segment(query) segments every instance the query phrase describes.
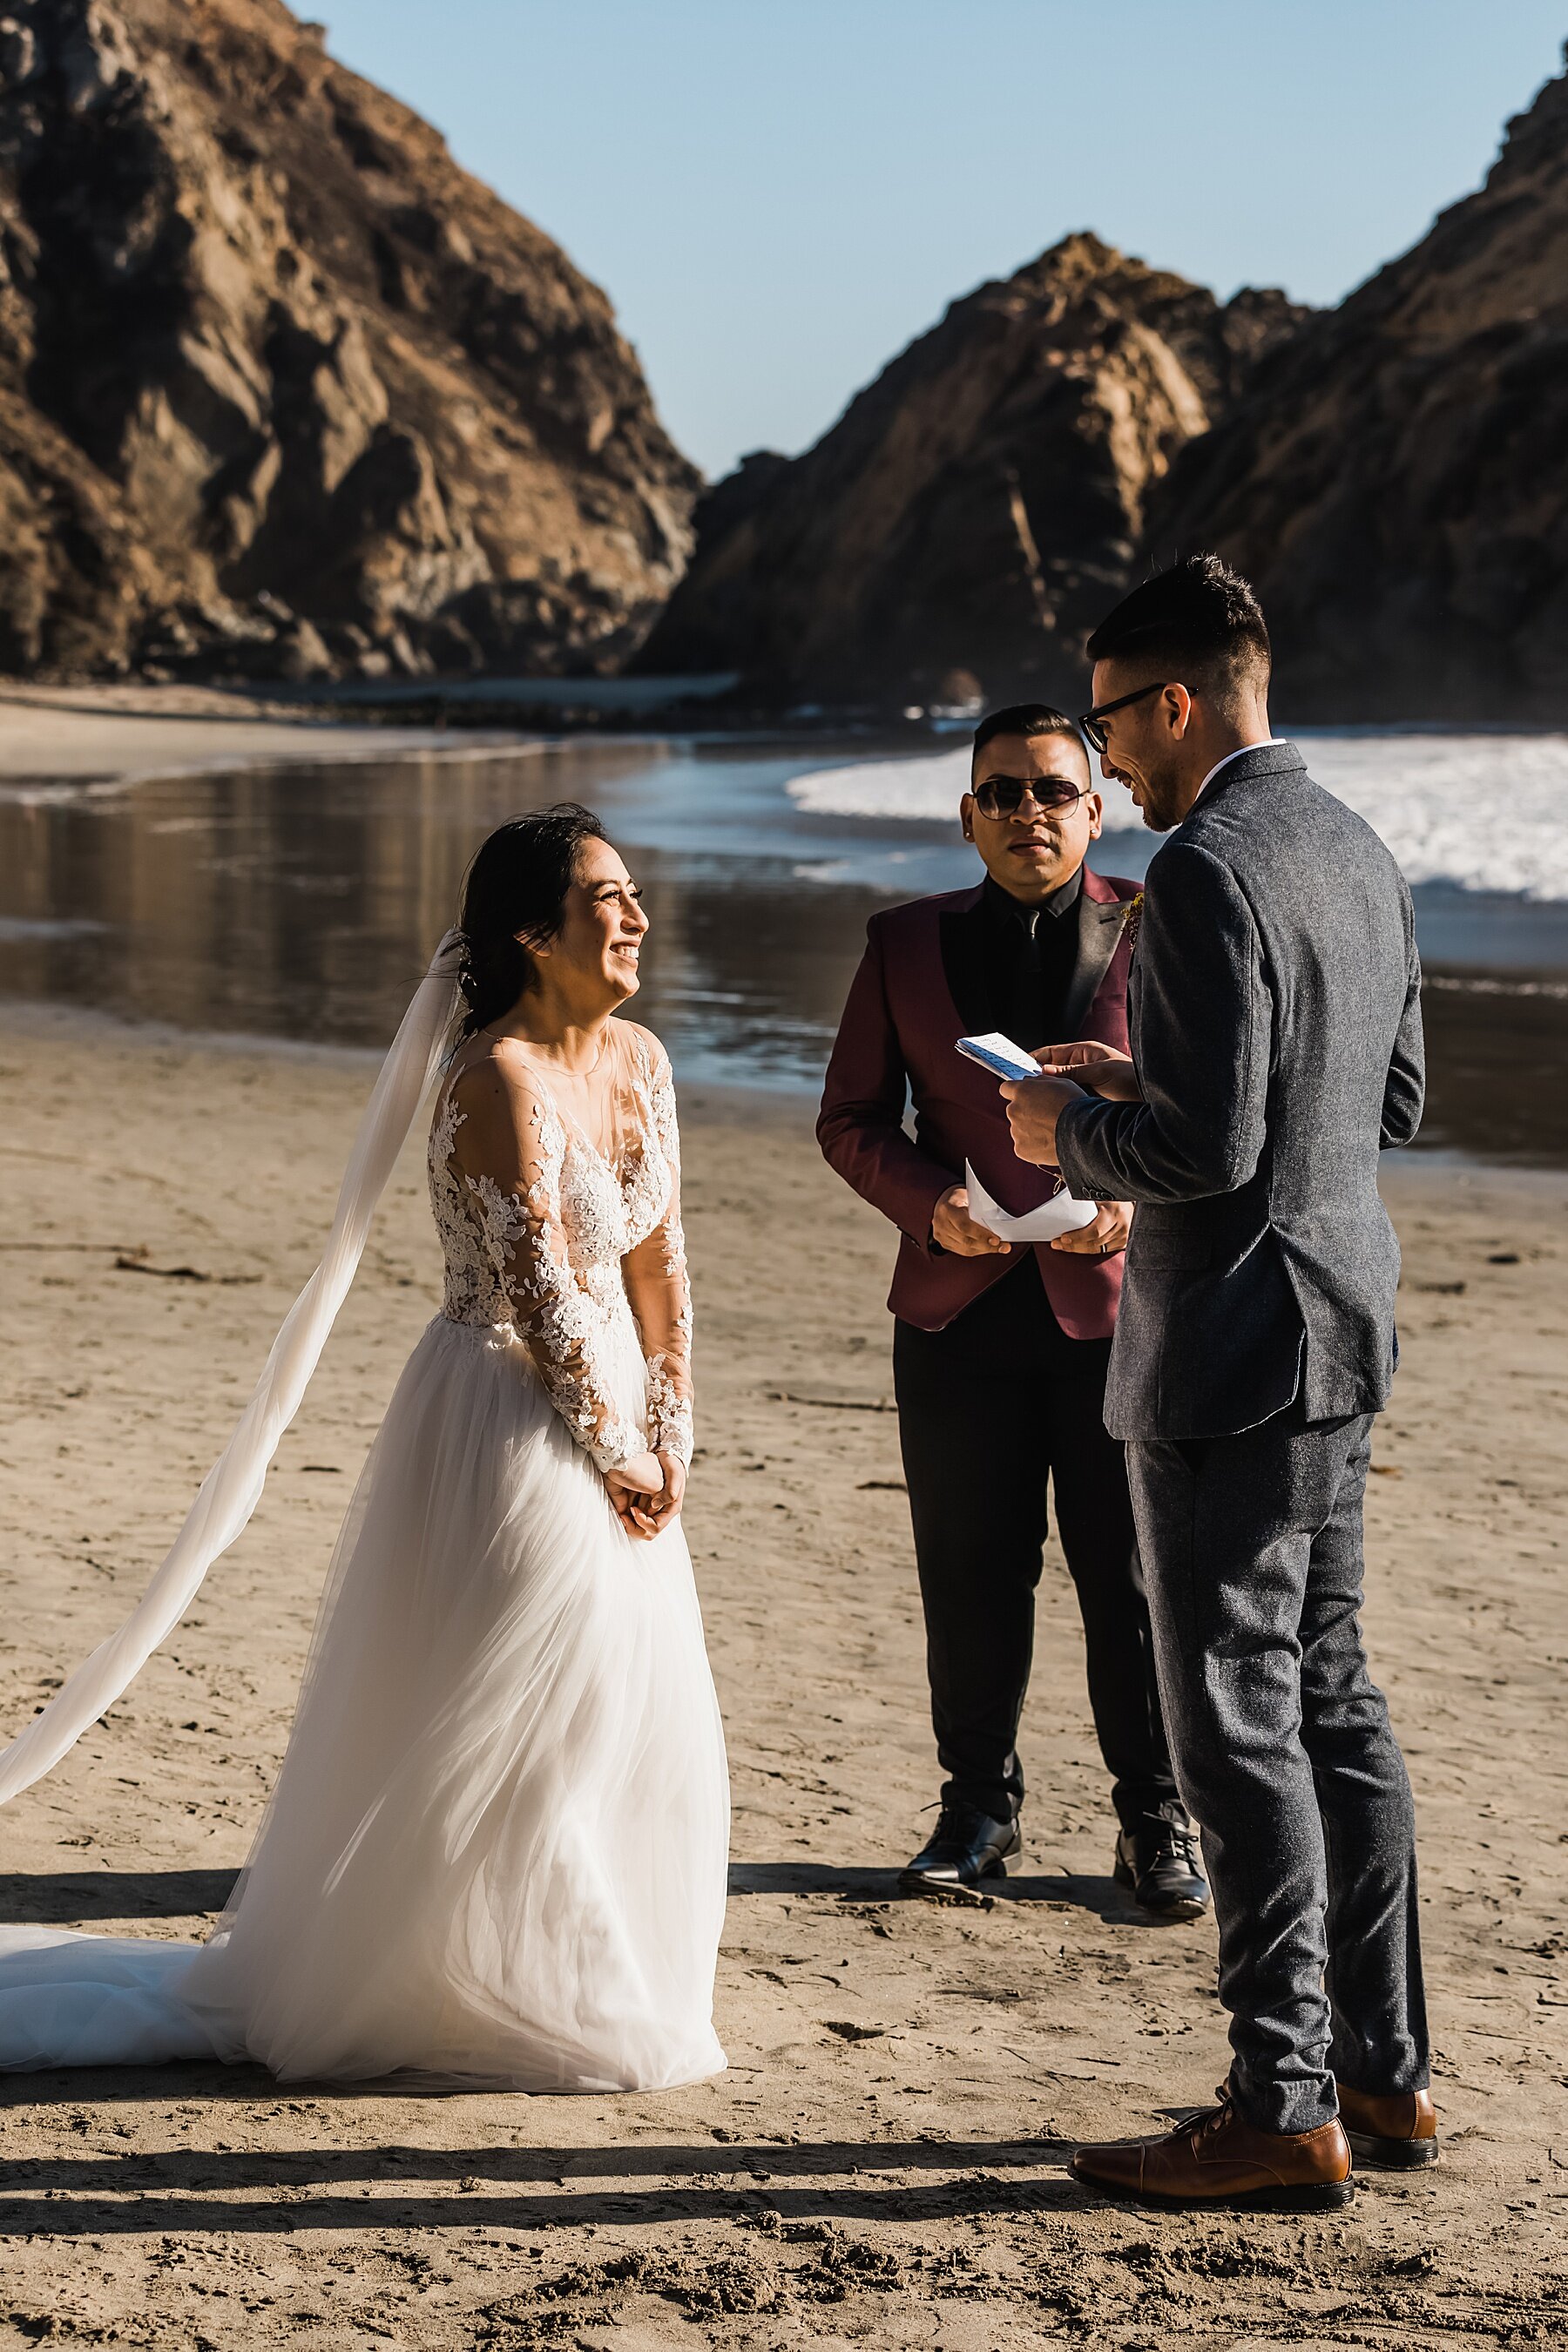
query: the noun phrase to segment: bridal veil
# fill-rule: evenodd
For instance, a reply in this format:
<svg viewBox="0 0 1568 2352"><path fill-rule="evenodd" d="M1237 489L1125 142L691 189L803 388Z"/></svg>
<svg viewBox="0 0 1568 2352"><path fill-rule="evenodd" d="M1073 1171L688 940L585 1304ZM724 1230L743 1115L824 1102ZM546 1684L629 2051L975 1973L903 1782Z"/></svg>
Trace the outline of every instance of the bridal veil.
<svg viewBox="0 0 1568 2352"><path fill-rule="evenodd" d="M179 1622L214 1561L235 1542L258 1507L268 1470L300 1404L359 1264L379 1199L451 1042L458 1005L459 932L447 932L416 992L383 1065L354 1139L323 1255L278 1333L259 1380L227 1444L203 1482L174 1542L131 1615L72 1674L26 1728L0 1754L0 1805L47 1773L118 1698Z"/></svg>

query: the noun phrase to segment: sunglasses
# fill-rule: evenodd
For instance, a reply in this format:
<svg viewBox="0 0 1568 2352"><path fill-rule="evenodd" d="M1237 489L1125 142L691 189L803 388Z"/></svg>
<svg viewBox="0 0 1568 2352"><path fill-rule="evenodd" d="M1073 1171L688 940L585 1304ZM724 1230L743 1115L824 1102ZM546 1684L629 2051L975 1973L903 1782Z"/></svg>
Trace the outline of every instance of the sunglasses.
<svg viewBox="0 0 1568 2352"><path fill-rule="evenodd" d="M1051 778L1023 780L1007 777L988 777L973 787L973 799L979 814L991 820L1010 818L1016 814L1028 795L1043 814L1068 810L1088 796L1094 787L1079 789L1067 780Z"/></svg>
<svg viewBox="0 0 1568 2352"><path fill-rule="evenodd" d="M1107 733L1101 722L1108 716L1129 706L1164 690L1167 681L1160 681L1094 708L1080 716L1077 724L1095 751L1103 756L1109 748Z"/></svg>

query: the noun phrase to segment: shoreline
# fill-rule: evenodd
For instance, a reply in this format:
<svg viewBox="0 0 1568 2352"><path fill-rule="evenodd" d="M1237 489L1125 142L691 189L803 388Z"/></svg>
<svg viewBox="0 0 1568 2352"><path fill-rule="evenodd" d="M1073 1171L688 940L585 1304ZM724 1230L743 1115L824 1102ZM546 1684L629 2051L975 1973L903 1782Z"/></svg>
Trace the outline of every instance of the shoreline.
<svg viewBox="0 0 1568 2352"><path fill-rule="evenodd" d="M110 1044L156 1055L170 1053L276 1061L349 1074L376 1071L391 1042L373 1046L326 1039L289 1038L247 1029L192 1029L104 1006L0 993L0 1029L15 1036L88 1046ZM1497 1180L1530 1188L1546 1200L1568 1202L1568 1158L1556 1159L1538 1150L1481 1152L1446 1141L1424 1142L1419 1134L1412 1145L1383 1155L1384 1190ZM810 1130L820 1097L820 1082L772 1078L753 1084L683 1073L677 1062L676 1074L683 1114L716 1125L749 1124Z"/></svg>
<svg viewBox="0 0 1568 2352"><path fill-rule="evenodd" d="M456 739L447 729L371 724L331 718L242 692L195 688L38 688L0 683L0 796L25 803L123 793L140 784L184 777L274 770L303 763L359 764L403 758L466 759L524 755L552 740L531 730L479 730Z"/></svg>

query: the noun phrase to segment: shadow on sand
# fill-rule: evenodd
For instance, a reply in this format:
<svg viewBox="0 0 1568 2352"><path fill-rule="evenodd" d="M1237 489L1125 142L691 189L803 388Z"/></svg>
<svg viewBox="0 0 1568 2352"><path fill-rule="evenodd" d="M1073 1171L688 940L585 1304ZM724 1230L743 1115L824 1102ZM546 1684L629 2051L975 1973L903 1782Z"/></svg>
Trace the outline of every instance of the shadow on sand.
<svg viewBox="0 0 1568 2352"><path fill-rule="evenodd" d="M1127 1892L1110 1877L1058 1874L1023 1874L986 1881L981 1889L947 1897L921 1894L900 1887L895 1869L833 1865L805 1862L733 1863L730 1874L731 1896L778 1895L829 1895L851 1904L921 1903L969 1907L988 1901L1004 1901L1092 1913L1107 1924L1148 1928L1165 1925L1131 1903Z"/></svg>
<svg viewBox="0 0 1568 2352"><path fill-rule="evenodd" d="M196 2151L0 2160L0 2233L58 2236L215 2232L279 2236L294 2230L533 2229L746 2219L766 2207L785 2221L952 2219L999 2212L1070 2210L1091 2201L1064 2173L1070 2145L1058 2140L999 2142L925 2140L868 2143L647 2145L569 2148L486 2147L434 2150L393 2144L363 2150ZM121 2097L210 2093L215 2070L178 2066L129 2076L114 2086ZM98 2098L103 2074L68 2077L73 2105ZM243 2068L246 2096L278 2088ZM955 2179L890 2181L886 2174L960 2175ZM64 2079L34 2078L34 2096Z"/></svg>
<svg viewBox="0 0 1568 2352"><path fill-rule="evenodd" d="M730 1868L729 1891L732 1897L788 1895L829 1895L849 1904L929 1903L963 1907L1001 1901L1091 1913L1107 1925L1147 1928L1163 1926L1131 1904L1112 1878L1060 1873L1019 1875L989 1881L977 1893L939 1897L905 1890L891 1869L787 1861L736 1863ZM0 1925L75 1926L103 1921L217 1917L228 1900L239 1874L232 1870L0 1873Z"/></svg>
<svg viewBox="0 0 1568 2352"><path fill-rule="evenodd" d="M72 1925L101 1919L180 1918L221 1913L239 1874L234 1870L194 1870L159 1872L89 1871L71 1873L0 1873L0 1922L8 1925Z"/></svg>

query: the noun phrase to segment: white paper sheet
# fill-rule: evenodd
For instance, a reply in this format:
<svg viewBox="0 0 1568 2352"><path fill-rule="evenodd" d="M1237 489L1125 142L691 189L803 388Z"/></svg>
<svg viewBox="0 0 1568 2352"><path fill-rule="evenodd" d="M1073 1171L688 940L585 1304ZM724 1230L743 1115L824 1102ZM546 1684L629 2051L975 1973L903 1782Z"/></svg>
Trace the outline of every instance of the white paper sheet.
<svg viewBox="0 0 1568 2352"><path fill-rule="evenodd" d="M1045 1242L1089 1223L1096 1214L1097 1203L1079 1200L1064 1190L1034 1210L1016 1216L1005 1212L983 1187L966 1160L965 1181L969 1196L969 1214L978 1223L1009 1242Z"/></svg>

